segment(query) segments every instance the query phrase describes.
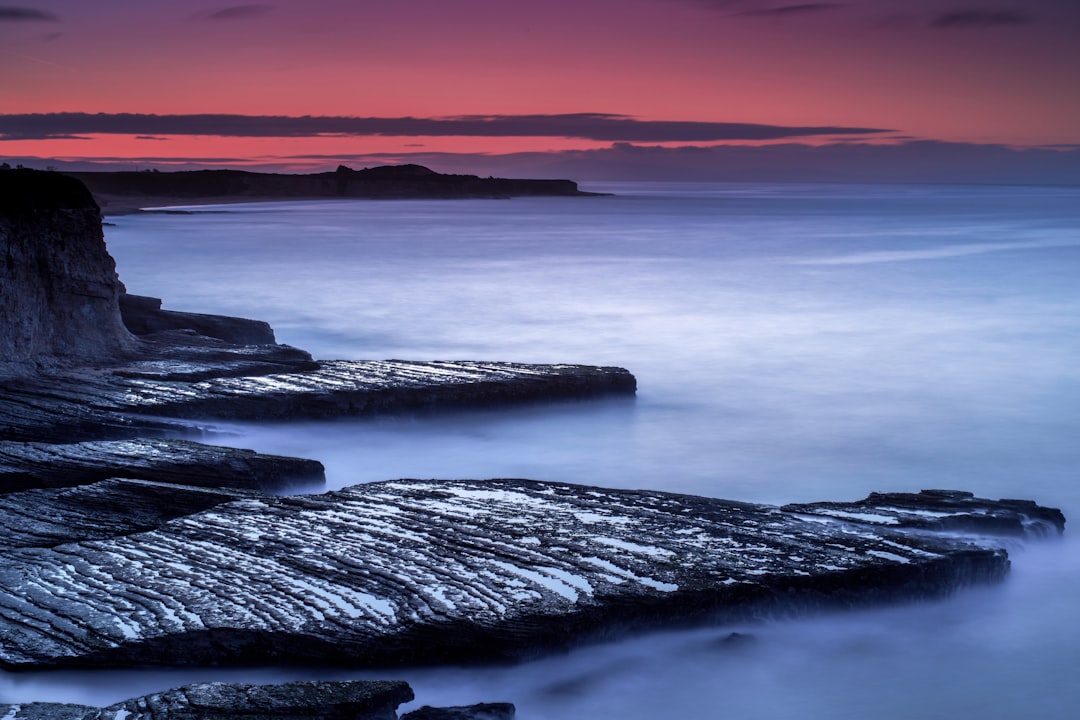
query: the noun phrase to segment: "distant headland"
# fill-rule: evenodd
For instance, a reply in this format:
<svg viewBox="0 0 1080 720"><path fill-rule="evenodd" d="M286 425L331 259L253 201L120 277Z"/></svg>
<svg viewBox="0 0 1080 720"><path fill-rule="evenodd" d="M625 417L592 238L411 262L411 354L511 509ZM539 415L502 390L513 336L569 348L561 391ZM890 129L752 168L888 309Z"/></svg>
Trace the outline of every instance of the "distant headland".
<svg viewBox="0 0 1080 720"><path fill-rule="evenodd" d="M173 205L339 198L360 199L445 199L504 198L534 196L586 196L598 194L580 191L575 181L559 179L510 179L461 174L441 174L419 164L380 166L357 170L341 165L336 171L310 174L273 174L234 170L86 172L64 173L83 182L90 190L105 214L115 215L136 212L141 208Z"/></svg>

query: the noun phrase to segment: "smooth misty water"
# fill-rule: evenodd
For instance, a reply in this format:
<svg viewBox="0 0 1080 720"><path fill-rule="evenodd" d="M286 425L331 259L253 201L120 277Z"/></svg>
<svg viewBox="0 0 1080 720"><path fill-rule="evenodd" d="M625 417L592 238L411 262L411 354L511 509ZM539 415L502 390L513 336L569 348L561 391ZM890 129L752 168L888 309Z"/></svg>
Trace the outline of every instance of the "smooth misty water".
<svg viewBox="0 0 1080 720"><path fill-rule="evenodd" d="M858 498L870 491L955 487L994 497L1029 497L1080 517L1080 411L1080 188L622 185L617 197L486 201L330 202L233 206L190 215L121 216L105 235L129 291L163 297L167 308L255 317L272 322L279 339L325 358L486 359L623 365L639 378L638 398L405 418L278 425L221 425L211 441L321 459L332 487L395 477L527 477L623 487L646 487L765 502ZM1014 573L1006 585L966 592L950 601L742 627L661 633L595 646L514 668L337 673L338 677L403 677L426 704L515 701L521 718L727 716L745 718L1074 718L1080 713L1080 622L1080 546L1069 540L1014 551ZM303 670L0 674L0 700L58 699L99 704L193 680L304 677ZM732 630L755 632L758 642L736 648L716 642Z"/></svg>

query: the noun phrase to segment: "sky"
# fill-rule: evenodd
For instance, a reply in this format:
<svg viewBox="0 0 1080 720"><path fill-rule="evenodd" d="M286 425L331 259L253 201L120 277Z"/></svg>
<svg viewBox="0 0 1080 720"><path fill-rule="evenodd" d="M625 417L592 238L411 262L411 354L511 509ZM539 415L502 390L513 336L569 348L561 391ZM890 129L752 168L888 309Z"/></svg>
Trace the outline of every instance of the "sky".
<svg viewBox="0 0 1080 720"><path fill-rule="evenodd" d="M773 175L801 163L826 168L843 156L850 165L966 168L1080 179L1080 0L850 0L846 2L735 0L283 0L268 2L117 0L16 0L0 7L0 158L32 166L223 167L303 171L417 160L443 171L529 171L540 177L571 170L589 176L708 179L729 173L733 161L753 170L756 157Z"/></svg>

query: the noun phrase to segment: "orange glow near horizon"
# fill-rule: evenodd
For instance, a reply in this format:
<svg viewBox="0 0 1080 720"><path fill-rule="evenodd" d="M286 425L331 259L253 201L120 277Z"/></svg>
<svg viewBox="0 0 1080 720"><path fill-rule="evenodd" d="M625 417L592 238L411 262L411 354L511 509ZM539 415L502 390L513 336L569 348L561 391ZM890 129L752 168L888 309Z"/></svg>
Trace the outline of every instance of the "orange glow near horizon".
<svg viewBox="0 0 1080 720"><path fill-rule="evenodd" d="M542 7L491 0L376 2L336 0L283 0L273 5L248 5L250 15L233 20L206 20L221 5L200 0L187 9L117 0L93 3L53 0L54 22L0 22L1 115L52 112L387 117L438 117L472 114L524 115L593 112L623 114L643 120L756 123L789 126L883 127L914 138L1024 146L1080 144L1080 94L1073 88L1080 69L1080 11L1055 0L1017 26L942 29L931 26L941 3L911 0L901 13L885 0L821 6L818 11L771 17L737 13L738 8L771 7L749 0L712 7L702 0L551 0ZM568 138L388 137L239 138L177 137L162 141L138 140L120 135L99 135L90 140L0 141L0 154L12 157L228 157L248 161L269 156L428 152L499 153L594 149L611 143ZM821 143L813 137L791 141Z"/></svg>

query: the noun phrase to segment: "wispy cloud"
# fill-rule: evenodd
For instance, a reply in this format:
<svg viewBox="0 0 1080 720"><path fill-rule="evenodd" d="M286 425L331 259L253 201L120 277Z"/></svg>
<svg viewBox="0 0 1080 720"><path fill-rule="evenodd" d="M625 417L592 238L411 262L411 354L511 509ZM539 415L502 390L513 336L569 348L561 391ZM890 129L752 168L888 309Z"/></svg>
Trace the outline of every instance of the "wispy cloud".
<svg viewBox="0 0 1080 720"><path fill-rule="evenodd" d="M843 8L845 4L835 3L802 3L755 9L743 11L740 15L747 16L772 17L777 18L817 14L824 12L834 11Z"/></svg>
<svg viewBox="0 0 1080 720"><path fill-rule="evenodd" d="M51 13L37 9L31 8L7 6L0 6L0 22L44 21L49 22L57 22L61 19Z"/></svg>
<svg viewBox="0 0 1080 720"><path fill-rule="evenodd" d="M966 10L942 14L936 17L931 23L931 27L947 29L970 28L985 28L1023 25L1031 22L1032 17L1020 12L997 10Z"/></svg>
<svg viewBox="0 0 1080 720"><path fill-rule="evenodd" d="M277 6L270 4L245 4L243 5L230 6L216 11L212 11L196 15L193 19L214 21L229 20L240 20L264 16L274 10Z"/></svg>
<svg viewBox="0 0 1080 720"><path fill-rule="evenodd" d="M500 137L561 137L600 141L653 142L698 142L768 140L817 136L877 134L889 129L831 126L783 126L743 123L640 120L629 116L600 113L585 113L550 115L474 115L428 118L401 117L397 118L322 116L257 116L214 114L181 115L51 113L0 115L0 140L44 139L87 134L161 135L204 135L230 137L400 136L405 137L443 136Z"/></svg>

